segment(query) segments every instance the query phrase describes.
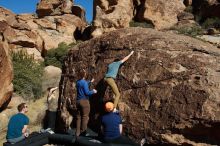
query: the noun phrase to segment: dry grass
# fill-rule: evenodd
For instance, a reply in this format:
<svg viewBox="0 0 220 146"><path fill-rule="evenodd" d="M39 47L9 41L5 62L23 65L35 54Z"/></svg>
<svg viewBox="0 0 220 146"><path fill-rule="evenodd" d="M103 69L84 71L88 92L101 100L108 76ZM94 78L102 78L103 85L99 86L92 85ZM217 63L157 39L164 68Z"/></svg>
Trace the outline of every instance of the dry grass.
<svg viewBox="0 0 220 146"><path fill-rule="evenodd" d="M38 100L30 102L28 111L27 116L29 117L30 121L30 125L41 125L42 123L43 117L44 119L46 108L47 110L46 102L46 98L44 97L42 98L41 98Z"/></svg>

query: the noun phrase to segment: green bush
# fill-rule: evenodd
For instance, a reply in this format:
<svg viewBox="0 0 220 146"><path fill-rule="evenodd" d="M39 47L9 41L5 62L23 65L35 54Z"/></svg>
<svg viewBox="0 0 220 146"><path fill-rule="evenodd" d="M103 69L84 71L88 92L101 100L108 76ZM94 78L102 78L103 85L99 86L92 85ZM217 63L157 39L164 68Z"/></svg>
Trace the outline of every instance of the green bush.
<svg viewBox="0 0 220 146"><path fill-rule="evenodd" d="M137 27L150 28L154 28L153 24L145 22L137 22L133 20L129 23L130 28L131 27Z"/></svg>
<svg viewBox="0 0 220 146"><path fill-rule="evenodd" d="M204 23L202 23L202 27L206 29L211 28L220 28L220 19L216 17L214 18L209 18L204 21Z"/></svg>
<svg viewBox="0 0 220 146"><path fill-rule="evenodd" d="M185 27L181 27L173 28L178 31L178 33L194 37L198 35L204 34L203 33L203 29L199 26L183 26Z"/></svg>
<svg viewBox="0 0 220 146"><path fill-rule="evenodd" d="M48 51L45 57L45 66L49 66L50 65L55 66L61 68L65 57L67 54L70 48L79 43L79 42L75 43L72 43L68 45L65 43L60 43L57 48L48 50Z"/></svg>
<svg viewBox="0 0 220 146"><path fill-rule="evenodd" d="M202 14L196 14L195 16L194 14L195 20L197 23L201 24L202 19L203 19L201 15Z"/></svg>
<svg viewBox="0 0 220 146"><path fill-rule="evenodd" d="M193 11L193 7L192 6L188 6L183 10L186 12L192 13Z"/></svg>
<svg viewBox="0 0 220 146"><path fill-rule="evenodd" d="M33 57L33 56L28 55L27 52L23 51L19 51L17 52L12 52L11 56L12 58L13 65L14 71L14 77L13 81L14 87L15 92L20 95L26 99L39 98L42 94L42 80L41 78L43 74L43 66L42 64L35 61Z"/></svg>

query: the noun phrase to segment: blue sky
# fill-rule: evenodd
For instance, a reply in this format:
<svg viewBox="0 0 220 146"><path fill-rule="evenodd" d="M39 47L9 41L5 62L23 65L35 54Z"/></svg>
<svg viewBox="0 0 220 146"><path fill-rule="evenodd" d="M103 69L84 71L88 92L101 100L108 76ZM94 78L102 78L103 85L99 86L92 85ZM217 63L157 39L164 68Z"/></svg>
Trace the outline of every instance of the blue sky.
<svg viewBox="0 0 220 146"><path fill-rule="evenodd" d="M4 7L8 9L17 14L26 13L35 13L36 8L36 4L37 4L39 0L0 0L0 6ZM93 0L74 0L74 5L81 5L86 11L86 18L88 22L90 22L92 21L93 5Z"/></svg>

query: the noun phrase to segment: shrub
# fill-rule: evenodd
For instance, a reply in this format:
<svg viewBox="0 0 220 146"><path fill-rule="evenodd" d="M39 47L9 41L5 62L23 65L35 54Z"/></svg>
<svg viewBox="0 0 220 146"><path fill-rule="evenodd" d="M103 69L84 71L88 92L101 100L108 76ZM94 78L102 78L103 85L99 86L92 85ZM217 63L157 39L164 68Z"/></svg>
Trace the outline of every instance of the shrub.
<svg viewBox="0 0 220 146"><path fill-rule="evenodd" d="M183 26L185 27L181 27L173 28L179 32L177 33L183 34L194 37L198 35L204 34L203 33L203 29L199 26Z"/></svg>
<svg viewBox="0 0 220 146"><path fill-rule="evenodd" d="M205 20L202 24L202 27L206 29L211 28L220 28L220 19L216 17L214 18L209 18Z"/></svg>
<svg viewBox="0 0 220 146"><path fill-rule="evenodd" d="M35 61L33 56L28 55L25 51L22 50L17 52L12 52L11 56L12 58L13 65L14 71L14 77L13 81L15 92L25 98L25 99L38 98L42 95L42 85L41 87L42 82L41 78L43 73L43 66L42 64Z"/></svg>
<svg viewBox="0 0 220 146"><path fill-rule="evenodd" d="M133 20L129 23L130 28L131 27L137 27L150 28L154 28L153 24L145 22L137 22Z"/></svg>
<svg viewBox="0 0 220 146"><path fill-rule="evenodd" d="M200 24L203 18L202 18L201 14L196 14L198 15L194 15L195 19L196 22Z"/></svg>
<svg viewBox="0 0 220 146"><path fill-rule="evenodd" d="M65 43L60 43L57 48L52 49L48 50L48 51L45 57L45 66L49 66L50 65L55 66L61 68L65 57L67 54L70 48L79 43L79 42L75 43L72 43L68 45Z"/></svg>
<svg viewBox="0 0 220 146"><path fill-rule="evenodd" d="M192 6L188 6L183 10L186 12L192 13L193 11L193 7Z"/></svg>

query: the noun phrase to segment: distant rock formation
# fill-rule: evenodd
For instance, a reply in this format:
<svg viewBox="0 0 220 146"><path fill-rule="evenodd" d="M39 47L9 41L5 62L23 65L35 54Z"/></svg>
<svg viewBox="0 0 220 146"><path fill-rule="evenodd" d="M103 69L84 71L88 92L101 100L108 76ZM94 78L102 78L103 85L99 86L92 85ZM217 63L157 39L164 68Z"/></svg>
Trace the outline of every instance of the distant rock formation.
<svg viewBox="0 0 220 146"><path fill-rule="evenodd" d="M114 1L108 0L94 0L94 13L93 28L94 30L91 35L94 37L99 36L106 32L121 28L129 27L129 24L133 17L133 4L132 0L118 0Z"/></svg>
<svg viewBox="0 0 220 146"><path fill-rule="evenodd" d="M169 28L176 24L178 22L177 15L185 9L185 7L182 1L178 0L171 0L167 1L161 0L149 0L145 1L141 1L140 7L138 11L137 9L137 19L140 21L149 21L154 25L156 29L164 29Z"/></svg>
<svg viewBox="0 0 220 146"><path fill-rule="evenodd" d="M84 9L80 11L81 7L77 8L78 12L78 17L72 13L73 5L71 1L71 7L68 1L64 1L66 2L59 3L59 9L61 13L56 13L56 15L53 13L43 15L40 8L37 11L41 14L39 14L41 18L37 17L32 14L24 14L16 15L10 11L4 8L0 7L0 28L2 33L1 37L5 39L9 46L9 49L15 51L21 50L26 50L28 54L34 54L34 58L37 60L43 60L42 55L44 55L47 50L58 47L58 43L64 42L68 44L74 42L78 38L77 34L81 34L86 26L85 13L83 13ZM51 5L56 5L55 0L53 1L47 1ZM42 0L40 4L38 5L39 7L45 3L46 2ZM67 7L61 7L60 5L65 6ZM68 8L69 11L65 10ZM55 16L49 16L54 15Z"/></svg>
<svg viewBox="0 0 220 146"><path fill-rule="evenodd" d="M178 23L184 24L189 23L195 23L194 20L189 20L191 21L185 20L179 23L178 16L179 14L183 14L186 6L189 13L193 12L196 17L188 15L197 21L203 22L206 18L216 18L214 17L220 18L220 0L171 0L167 1L161 0L115 0L94 0L94 13L92 29L91 37L96 37L101 35L107 32L121 28L125 28L129 27L130 22L148 23L158 30L162 30L171 28ZM219 28L220 26L215 26Z"/></svg>
<svg viewBox="0 0 220 146"><path fill-rule="evenodd" d="M116 29L129 27L129 24L133 18L136 21L143 22L147 22L151 24L157 29L164 29L169 28L174 25L178 22L177 15L184 10L185 6L184 7L183 1L177 0L163 1L165 0L149 0L145 1L133 0L94 0L94 13L93 28L92 37L100 36L102 34Z"/></svg>
<svg viewBox="0 0 220 146"><path fill-rule="evenodd" d="M55 15L70 14L72 13L72 9L73 3L71 0L39 0L41 1L37 4L37 8L36 12L38 16L38 17L51 16Z"/></svg>
<svg viewBox="0 0 220 146"><path fill-rule="evenodd" d="M220 144L220 137L219 133L220 125L220 50L214 46L193 38L181 35L177 35L171 32L160 32L152 29L134 28L127 28L114 31L105 34L100 37L85 42L73 48L69 53L63 69L61 83L61 93L59 107L60 111L58 129L67 130L71 124L75 123L75 118L72 122L70 117L75 116L75 110L76 94L75 83L77 79L76 71L82 67L86 68L88 75L88 79L95 78L95 82L92 86L98 90L98 94L90 98L91 106L90 127L98 131L100 126L99 115L103 113L103 102L113 98L111 90L105 88L105 84L102 80L107 69L107 65L120 55L122 57L128 54L131 50L135 51L134 55L121 67L116 81L121 93L121 99L119 104L119 108L124 121L124 131L128 136L137 141L146 138L149 143L161 143L176 144L180 145L185 144L196 143ZM176 140L177 137L182 139Z"/></svg>
<svg viewBox="0 0 220 146"><path fill-rule="evenodd" d="M193 0L192 3L194 13L200 16L202 19L211 18L217 17L220 18L220 1L218 0Z"/></svg>
<svg viewBox="0 0 220 146"><path fill-rule="evenodd" d="M83 33L83 31L86 26L85 14L84 10L80 7L73 7L73 3L69 0L63 1L56 0L47 2L42 0L38 6L37 12L41 18L38 17L33 14L23 14L17 15L6 9L0 6L0 69L1 73L0 80L1 83L0 88L0 108L10 100L10 97L13 91L13 87L11 83L13 74L12 71L12 67L10 59L8 52L13 51L26 50L28 54L33 55L36 60L42 61L45 54L47 50L58 47L58 43L64 42L68 44L76 41L79 37L78 35ZM52 5L53 9L52 13L46 13L44 14L42 9L46 7L45 5ZM78 11L74 11L75 15L71 12L75 9ZM59 10L60 13L55 13ZM49 16L53 14L55 16Z"/></svg>

